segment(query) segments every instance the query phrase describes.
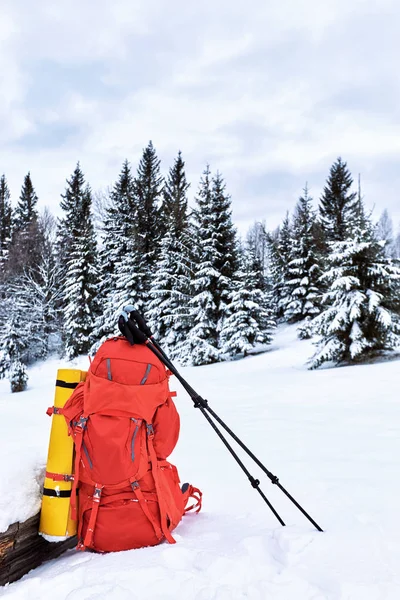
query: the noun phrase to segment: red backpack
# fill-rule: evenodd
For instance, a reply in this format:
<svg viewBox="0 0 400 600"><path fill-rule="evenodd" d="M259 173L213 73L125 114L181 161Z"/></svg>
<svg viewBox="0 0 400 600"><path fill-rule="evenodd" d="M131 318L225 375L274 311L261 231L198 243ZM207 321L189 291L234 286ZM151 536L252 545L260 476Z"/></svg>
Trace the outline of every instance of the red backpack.
<svg viewBox="0 0 400 600"><path fill-rule="evenodd" d="M169 390L168 379L170 374L154 354L144 345L131 345L122 336L107 340L98 350L91 365L85 382L80 383L62 410L75 444L75 458L74 481L71 494L71 513L74 520L78 514L78 549L90 548L100 552L117 551L156 545L165 539L175 544L171 532L188 510L201 508L201 492L187 483L180 487L177 468L166 460L176 445L179 434L179 417L172 398L176 394ZM191 496L196 502L186 509L186 503ZM77 512L77 490L79 486L79 507Z"/></svg>

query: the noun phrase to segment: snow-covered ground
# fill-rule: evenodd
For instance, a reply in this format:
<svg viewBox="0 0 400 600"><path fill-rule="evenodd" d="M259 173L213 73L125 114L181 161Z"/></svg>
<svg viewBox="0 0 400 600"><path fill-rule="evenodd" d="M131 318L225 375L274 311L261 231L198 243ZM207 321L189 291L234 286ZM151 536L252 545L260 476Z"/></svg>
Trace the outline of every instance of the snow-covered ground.
<svg viewBox="0 0 400 600"><path fill-rule="evenodd" d="M182 369L183 374L256 454L326 531L319 533L284 496L250 461L251 472L262 480L264 492L288 525L282 528L201 415L178 385L177 403L182 419L181 438L172 459L178 466L182 481L190 481L204 491L203 512L185 517L175 534L178 544L107 555L70 552L28 574L24 579L0 590L0 598L27 599L110 600L243 600L400 600L400 443L399 360L360 366L309 372L303 364L313 351L310 343L297 341L293 326L279 329L269 352L243 360L205 367ZM29 389L25 393L10 395L7 382L0 382L0 531L6 529L9 523L32 515L39 506L40 483L46 458L50 420L44 411L52 403L56 370L63 365L54 359L30 369Z"/></svg>

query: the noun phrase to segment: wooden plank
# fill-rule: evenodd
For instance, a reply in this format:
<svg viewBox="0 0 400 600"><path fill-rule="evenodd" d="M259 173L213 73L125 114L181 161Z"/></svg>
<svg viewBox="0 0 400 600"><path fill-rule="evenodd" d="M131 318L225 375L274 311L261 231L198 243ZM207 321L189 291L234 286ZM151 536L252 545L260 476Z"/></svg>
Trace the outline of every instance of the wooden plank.
<svg viewBox="0 0 400 600"><path fill-rule="evenodd" d="M70 538L62 542L54 543L49 543L41 536L38 533L40 514L38 514L23 523L15 523L10 526L6 532L0 534L0 585L13 582L19 579L24 575L44 562L59 556L68 549L73 548L77 542L76 537Z"/></svg>
<svg viewBox="0 0 400 600"><path fill-rule="evenodd" d="M13 548L15 539L15 535L18 530L18 523L17 523L10 526L6 532L0 535L0 566L2 562L7 554Z"/></svg>

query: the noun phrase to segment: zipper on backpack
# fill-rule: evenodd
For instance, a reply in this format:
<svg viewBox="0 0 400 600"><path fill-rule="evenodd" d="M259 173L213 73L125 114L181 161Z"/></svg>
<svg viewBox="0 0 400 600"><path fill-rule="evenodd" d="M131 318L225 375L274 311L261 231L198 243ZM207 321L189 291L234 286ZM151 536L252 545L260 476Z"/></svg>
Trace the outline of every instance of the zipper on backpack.
<svg viewBox="0 0 400 600"><path fill-rule="evenodd" d="M131 458L132 462L133 462L135 458L135 454L134 447L135 441L139 428L140 424L140 420L131 417L131 421L133 421L136 425L132 436L131 445Z"/></svg>
<svg viewBox="0 0 400 600"><path fill-rule="evenodd" d="M91 459L86 445L85 442L82 442L82 448L85 454L89 464L90 469L94 468L93 467L93 464Z"/></svg>

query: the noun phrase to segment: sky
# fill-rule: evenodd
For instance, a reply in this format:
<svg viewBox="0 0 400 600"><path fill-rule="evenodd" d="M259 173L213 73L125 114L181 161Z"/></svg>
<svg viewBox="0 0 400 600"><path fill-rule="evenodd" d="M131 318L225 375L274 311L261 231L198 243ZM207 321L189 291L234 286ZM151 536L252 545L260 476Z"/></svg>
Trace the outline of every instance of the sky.
<svg viewBox="0 0 400 600"><path fill-rule="evenodd" d="M387 207L397 228L400 223L400 80L397 69L400 52L400 3L396 0L217 0L189 1L185 0L0 0L0 172L7 176L14 203L18 198L24 176L29 170L42 207L47 206L58 215L60 195L78 160L93 190L104 190L114 182L126 157L135 171L143 149L152 139L166 174L180 149L185 160L192 202L206 164L223 175L232 199L233 219L242 233L255 221L265 221L267 228L275 227L294 205L306 182L316 205L332 163L341 155L357 182L359 173L365 202L376 220Z"/></svg>

